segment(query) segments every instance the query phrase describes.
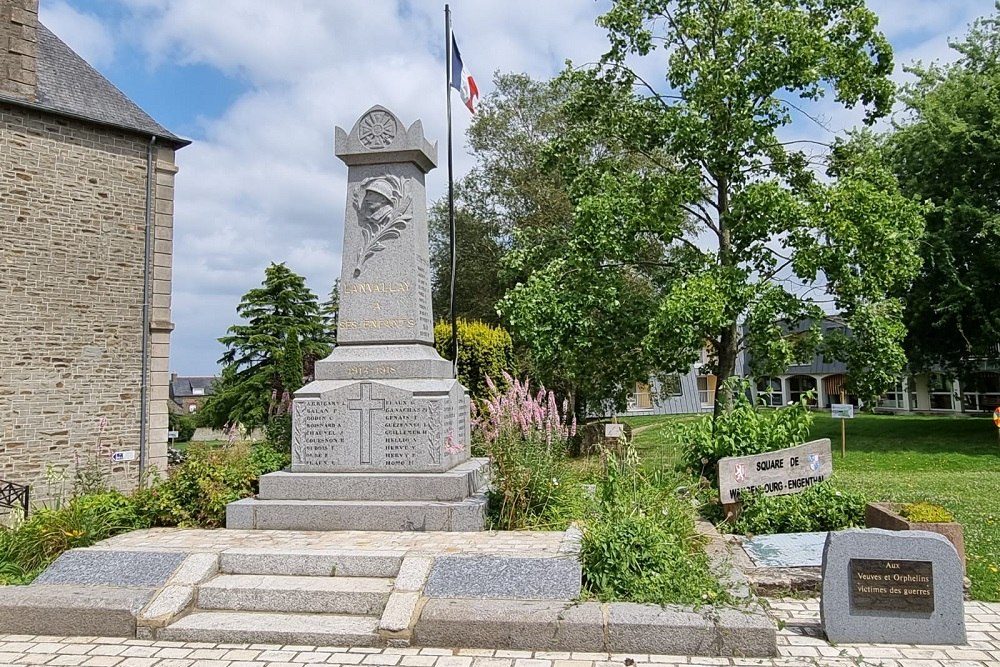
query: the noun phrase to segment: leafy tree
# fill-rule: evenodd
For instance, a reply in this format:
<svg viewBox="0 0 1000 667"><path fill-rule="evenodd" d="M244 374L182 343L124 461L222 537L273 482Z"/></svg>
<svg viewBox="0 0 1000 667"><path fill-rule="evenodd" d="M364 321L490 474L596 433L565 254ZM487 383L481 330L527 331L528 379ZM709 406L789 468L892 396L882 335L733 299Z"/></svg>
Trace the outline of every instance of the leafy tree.
<svg viewBox="0 0 1000 667"><path fill-rule="evenodd" d="M215 393L207 400L200 413L205 424L218 428L228 423L238 423L247 428L269 425L276 418L285 417L291 394L303 385L305 378L311 377L316 360L327 355L330 349L316 296L308 289L303 278L281 264L272 263L265 271L265 278L261 287L252 289L243 296L236 310L243 322L229 327L227 335L218 339L227 349L218 362L223 366L220 380L215 384Z"/></svg>
<svg viewBox="0 0 1000 667"><path fill-rule="evenodd" d="M740 350L748 350L758 373L773 372L794 362L808 340L813 350L820 342L823 311L813 295L825 292L855 334L828 347L851 362L850 388L866 398L879 394L902 366L901 303L887 295L910 279L919 263L913 247L922 227L920 207L904 197L869 139L862 136L811 155L815 142L783 140L782 132L800 106L830 93L844 107L864 106L866 123L888 112L893 99L891 46L876 29L877 17L857 0L620 0L599 21L608 31L611 47L598 66L564 74L573 93L563 112L573 123L548 146L549 166L559 170L571 196L573 219L560 253L508 294L501 307L514 333L532 344L532 355L578 365L582 380L584 363L608 368L600 386L622 406L631 381L651 370L685 371L707 346L717 376L716 417L730 404L730 383ZM655 57L665 64L664 83L649 83L633 70ZM815 173L821 162L827 164L828 182ZM513 260L535 261L527 247ZM788 333L811 321L806 333Z"/></svg>
<svg viewBox="0 0 1000 667"><path fill-rule="evenodd" d="M495 325L500 323L495 306L506 291L528 274L524 269L512 270L501 261L517 245L553 245L572 219L572 211L566 188L558 171L547 168L543 161L545 146L563 131L566 123L560 108L569 93L566 80L536 81L524 74L498 74L494 76L494 89L480 104L467 133L468 143L477 160L476 166L456 184L456 216L457 258L456 305L459 316ZM447 201L440 201L433 207L430 218L431 259L434 288L433 298L436 318L446 319L449 311L450 259Z"/></svg>
<svg viewBox="0 0 1000 667"><path fill-rule="evenodd" d="M912 115L887 141L887 151L905 192L929 202L925 235L920 247L924 267L906 295L907 349L915 368L941 367L961 376L971 369L970 364L1000 357L1000 307L996 298L1000 291L1000 22L997 14L975 22L965 40L951 45L962 55L953 65L914 68L918 81L903 92Z"/></svg>
<svg viewBox="0 0 1000 667"><path fill-rule="evenodd" d="M506 287L499 271L501 259L506 251L500 241L496 225L475 215L469 208L456 207L455 215L456 231L456 311L460 317L495 324L499 322L495 304L503 295ZM432 301L435 320L450 320L451 255L449 236L447 201L434 204L429 220L430 240L430 259L432 274Z"/></svg>

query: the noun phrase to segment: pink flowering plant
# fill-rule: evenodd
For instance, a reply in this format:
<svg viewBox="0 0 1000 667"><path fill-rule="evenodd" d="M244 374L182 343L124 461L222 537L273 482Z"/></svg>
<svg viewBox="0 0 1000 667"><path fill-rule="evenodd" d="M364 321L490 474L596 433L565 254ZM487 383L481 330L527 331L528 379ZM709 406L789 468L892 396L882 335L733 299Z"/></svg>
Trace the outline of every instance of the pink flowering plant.
<svg viewBox="0 0 1000 667"><path fill-rule="evenodd" d="M473 438L475 447L491 459L491 481L489 515L493 528L505 530L532 529L561 529L566 527L579 512L584 496L581 485L570 473L566 461L567 441L576 434L576 417L566 418L567 404L560 406L553 392L542 387L534 391L528 381L521 381L504 372L501 390L488 376L486 382L489 392L473 412Z"/></svg>

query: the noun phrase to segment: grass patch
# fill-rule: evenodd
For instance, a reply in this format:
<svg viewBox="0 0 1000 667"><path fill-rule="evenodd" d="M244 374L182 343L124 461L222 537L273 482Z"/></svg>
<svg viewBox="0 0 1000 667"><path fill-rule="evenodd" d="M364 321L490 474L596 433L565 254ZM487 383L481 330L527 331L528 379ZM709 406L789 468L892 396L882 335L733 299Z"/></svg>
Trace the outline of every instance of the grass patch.
<svg viewBox="0 0 1000 667"><path fill-rule="evenodd" d="M812 437L829 437L833 443L835 477L841 485L862 492L870 498L904 503L926 501L947 508L963 526L966 544L967 574L972 580L972 599L1000 602L1000 444L991 419L976 418L861 415L847 423L847 457L840 457L840 424L824 414L817 419L812 430Z"/></svg>
<svg viewBox="0 0 1000 667"><path fill-rule="evenodd" d="M901 503L925 501L946 507L964 525L968 575L972 581L972 599L1000 602L1000 445L993 422L986 418L876 415L862 414L847 422L847 456L840 456L840 422L824 414L816 414L810 438L829 437L833 443L835 480L839 486L862 493L871 500L888 500ZM633 423L634 427L645 427L634 435L636 447L648 467L673 467L680 461L679 451L670 437L671 424L682 418L670 416Z"/></svg>

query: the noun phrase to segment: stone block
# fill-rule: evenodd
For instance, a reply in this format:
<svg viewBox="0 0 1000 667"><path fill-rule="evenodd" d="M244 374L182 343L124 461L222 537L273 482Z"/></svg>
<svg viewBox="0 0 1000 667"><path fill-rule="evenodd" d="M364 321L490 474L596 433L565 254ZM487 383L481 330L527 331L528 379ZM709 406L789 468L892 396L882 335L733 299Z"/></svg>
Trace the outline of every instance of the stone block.
<svg viewBox="0 0 1000 667"><path fill-rule="evenodd" d="M220 575L198 589L198 608L205 610L214 609L252 612L327 613L358 615L380 614L389 598L393 582L386 578L348 577L321 577L274 575Z"/></svg>
<svg viewBox="0 0 1000 667"><path fill-rule="evenodd" d="M429 379L452 379L453 375L452 363L444 359L432 348L426 345L411 344L397 345L360 345L336 346L328 357L317 362L315 370L315 379L319 381L327 380L396 379L414 378Z"/></svg>
<svg viewBox="0 0 1000 667"><path fill-rule="evenodd" d="M448 556L436 558L424 589L425 595L432 598L487 598L533 600L571 600L579 596L581 590L582 572L580 562L573 557L546 558L492 556Z"/></svg>
<svg viewBox="0 0 1000 667"><path fill-rule="evenodd" d="M419 501L415 502L341 501L288 501L245 499L227 505L227 528L262 530L326 530L421 531L479 531L484 527L486 497L478 495L460 502Z"/></svg>
<svg viewBox="0 0 1000 667"><path fill-rule="evenodd" d="M191 586L200 584L215 575L219 570L219 555L212 553L197 553L187 556L176 571L170 581L171 585L186 585Z"/></svg>
<svg viewBox="0 0 1000 667"><path fill-rule="evenodd" d="M411 380L349 381L316 381L296 392L293 409L291 472L444 472L469 459L469 403L464 388L455 380Z"/></svg>
<svg viewBox="0 0 1000 667"><path fill-rule="evenodd" d="M395 578L394 590L398 591L403 591L420 592L424 587L434 561L432 557L412 556L407 556L401 565L398 573Z"/></svg>
<svg viewBox="0 0 1000 667"><path fill-rule="evenodd" d="M163 627L175 618L187 611L194 601L194 590L193 586L169 585L159 591L155 596L145 607L138 616L137 624L145 627Z"/></svg>
<svg viewBox="0 0 1000 667"><path fill-rule="evenodd" d="M220 571L227 574L243 574L268 575L277 572L293 576L394 577L400 570L403 557L401 553L386 551L332 551L314 550L278 551L271 549L241 549L229 549L220 554Z"/></svg>
<svg viewBox="0 0 1000 667"><path fill-rule="evenodd" d="M776 630L772 621L761 611L706 607L700 611L676 606L666 606L625 603L608 604L608 617L607 634L609 651L679 655L765 657L777 655Z"/></svg>
<svg viewBox="0 0 1000 667"><path fill-rule="evenodd" d="M353 647L376 646L381 644L381 639L377 634L378 618L329 614L296 614L196 611L157 632L157 640L190 642L288 644L318 646L349 646Z"/></svg>
<svg viewBox="0 0 1000 667"><path fill-rule="evenodd" d="M407 631L414 620L413 616L421 596L418 592L405 592L397 591L392 593L383 611L379 624L379 630L390 633L401 633Z"/></svg>
<svg viewBox="0 0 1000 667"><path fill-rule="evenodd" d="M605 652L602 609L600 603L582 603L518 600L451 599L430 599L425 604L414 628L412 643L423 646L442 646L464 648L483 648L540 651L578 651Z"/></svg>
<svg viewBox="0 0 1000 667"><path fill-rule="evenodd" d="M135 637L136 617L157 591L153 588L124 588L88 585L43 585L35 583L29 586L0 586L0 634L67 636L79 635L115 637Z"/></svg>
<svg viewBox="0 0 1000 667"><path fill-rule="evenodd" d="M956 549L946 538L936 533L915 530L889 531L878 529L853 529L829 533L823 552L821 618L827 637L832 643L966 644L963 596L963 571Z"/></svg>
<svg viewBox="0 0 1000 667"><path fill-rule="evenodd" d="M485 483L483 469L488 467L488 459L472 459L442 473L303 473L282 471L266 474L260 478L258 500L432 500L437 501L462 500L481 490Z"/></svg>
<svg viewBox="0 0 1000 667"><path fill-rule="evenodd" d="M101 549L75 549L64 553L35 580L35 584L58 584L129 587L159 587L166 583L186 558L185 553L176 553L141 551L116 551Z"/></svg>

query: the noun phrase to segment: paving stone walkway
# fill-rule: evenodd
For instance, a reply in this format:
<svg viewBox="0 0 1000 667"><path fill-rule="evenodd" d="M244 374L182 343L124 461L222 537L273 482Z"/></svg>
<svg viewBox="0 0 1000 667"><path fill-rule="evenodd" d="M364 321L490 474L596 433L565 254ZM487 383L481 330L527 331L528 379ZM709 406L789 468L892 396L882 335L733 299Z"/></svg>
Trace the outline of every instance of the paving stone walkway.
<svg viewBox="0 0 1000 667"><path fill-rule="evenodd" d="M780 657L771 659L716 658L631 654L558 653L442 648L388 648L384 649L190 643L87 637L0 636L0 667L36 665L79 667L307 667L311 664L405 667L614 667L622 666L653 667L732 665L736 666L927 667L994 667L1000 665L1000 603L966 603L968 646L859 645L847 644L833 646L819 637L819 599L793 600L771 600L772 615L784 624L778 638Z"/></svg>
<svg viewBox="0 0 1000 667"><path fill-rule="evenodd" d="M508 531L502 532L449 532L305 531L270 530L264 531L154 528L134 531L104 540L91 548L121 550L209 552L216 553L233 548L249 548L265 550L303 550L328 549L367 551L371 550L406 553L446 554L450 553L473 554L517 554L530 553L536 556L559 556L565 534L561 532Z"/></svg>

